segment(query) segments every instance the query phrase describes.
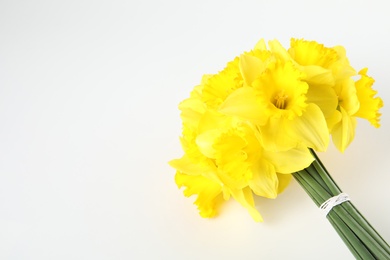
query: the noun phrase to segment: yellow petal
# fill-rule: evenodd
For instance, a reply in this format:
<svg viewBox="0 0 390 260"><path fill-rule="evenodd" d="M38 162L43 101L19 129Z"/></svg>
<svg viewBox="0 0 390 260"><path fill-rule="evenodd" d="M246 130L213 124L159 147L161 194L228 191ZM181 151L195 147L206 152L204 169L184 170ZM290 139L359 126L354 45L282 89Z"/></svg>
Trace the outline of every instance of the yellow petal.
<svg viewBox="0 0 390 260"><path fill-rule="evenodd" d="M197 164L186 156L183 156L182 158L169 161L169 165L179 171L186 174L191 175L202 175L203 172L204 174L205 169L201 165Z"/></svg>
<svg viewBox="0 0 390 260"><path fill-rule="evenodd" d="M263 126L259 127L261 141L265 149L269 151L285 151L293 148L298 145L298 140L290 136L287 132L290 131L287 127L286 122L291 121L283 117L270 117L267 124Z"/></svg>
<svg viewBox="0 0 390 260"><path fill-rule="evenodd" d="M289 184L291 182L292 176L291 174L283 174L277 173L278 178L279 182L278 190L278 194L282 193Z"/></svg>
<svg viewBox="0 0 390 260"><path fill-rule="evenodd" d="M272 40L268 42L268 43L272 52L276 53L282 60L287 61L291 61L295 63L295 61L293 61L290 55L287 51L281 44L278 40Z"/></svg>
<svg viewBox="0 0 390 260"><path fill-rule="evenodd" d="M225 115L212 110L207 110L202 116L199 121L198 128L198 132L201 133L211 130L227 128L231 127L232 123L232 118Z"/></svg>
<svg viewBox="0 0 390 260"><path fill-rule="evenodd" d="M253 195L251 189L247 187L243 189L235 189L230 191L233 198L237 201L244 207L248 210L253 219L257 222L263 222L263 219L259 212L256 209L254 204Z"/></svg>
<svg viewBox="0 0 390 260"><path fill-rule="evenodd" d="M358 97L357 98L355 83L351 78L347 78L349 79L344 80L339 84L335 86L336 92L338 94L339 102L339 106L343 107L346 113L351 116L353 115L359 110L360 104Z"/></svg>
<svg viewBox="0 0 390 260"><path fill-rule="evenodd" d="M212 160L206 157L198 151L197 155L196 153L190 153L193 152L189 150L179 159L175 159L168 162L170 166L174 168L181 173L189 175L202 175L218 183L222 183L217 174L218 169L217 168Z"/></svg>
<svg viewBox="0 0 390 260"><path fill-rule="evenodd" d="M208 110L202 117L199 121L198 128L199 133L196 137L195 142L198 147L200 152L206 157L216 159L216 151L214 147L215 143L221 135L221 134L232 126L232 118L214 111Z"/></svg>
<svg viewBox="0 0 390 260"><path fill-rule="evenodd" d="M334 77L336 82L353 76L357 74L354 68L350 65L349 61L346 56L346 51L344 47L340 46L336 46L332 48L336 52L338 56L338 60L332 64L330 68L332 69Z"/></svg>
<svg viewBox="0 0 390 260"><path fill-rule="evenodd" d="M315 65L310 65L306 66L301 66L301 67L306 75L306 76L305 80L310 84L322 85L326 85L330 86L334 85L335 81L331 70L323 68L319 66Z"/></svg>
<svg viewBox="0 0 390 260"><path fill-rule="evenodd" d="M247 86L250 86L254 80L258 78L265 69L266 67L265 63L260 59L254 56L244 54L240 56L240 61L239 65L241 73L243 77L244 81Z"/></svg>
<svg viewBox="0 0 390 260"><path fill-rule="evenodd" d="M216 215L220 206L224 200L223 201L222 190L221 185L209 179L202 176L194 176L190 175L182 174L178 172L175 177L175 181L179 188L185 186L184 194L187 198L193 195L197 195L197 199L195 200L194 204L198 206L199 214L203 217L207 218L212 217Z"/></svg>
<svg viewBox="0 0 390 260"><path fill-rule="evenodd" d="M332 115L327 118L326 119L329 131L330 132L331 132L335 125L341 121L342 120L342 116L340 111L336 110Z"/></svg>
<svg viewBox="0 0 390 260"><path fill-rule="evenodd" d="M220 179L218 177L216 173L217 173L217 169L215 166L212 162L208 163L200 162L195 161L188 157L189 156L184 155L182 158L178 159L171 160L169 163L170 166L174 168L179 172L188 175L192 175L194 176L201 175L217 183L222 183Z"/></svg>
<svg viewBox="0 0 390 260"><path fill-rule="evenodd" d="M266 44L264 40L265 39L260 39L257 43L254 48L255 49L263 51L267 50Z"/></svg>
<svg viewBox="0 0 390 260"><path fill-rule="evenodd" d="M237 131L232 129L221 136L217 142L213 145L216 150L216 158L215 162L219 169L219 175L225 184L232 188L242 188L247 186L247 180L252 176L249 176L248 167L248 162L246 161L248 157L247 153L244 150L248 144L246 139L240 135Z"/></svg>
<svg viewBox="0 0 390 260"><path fill-rule="evenodd" d="M261 196L268 198L276 198L278 191L278 179L273 165L265 160L260 159L257 163L253 165L252 170L253 175L252 178L249 182L250 187L256 195Z"/></svg>
<svg viewBox="0 0 390 260"><path fill-rule="evenodd" d="M264 153L265 158L271 162L275 166L276 172L286 174L293 173L297 171L301 170L307 167L312 163L314 159L307 147L302 147L300 148L294 148L287 151L283 151L275 152L268 151Z"/></svg>
<svg viewBox="0 0 390 260"><path fill-rule="evenodd" d="M322 111L325 117L326 118L331 116L336 111L338 104L338 98L336 94L336 93L332 87L325 85L311 85L309 88L307 95L307 102L316 104Z"/></svg>
<svg viewBox="0 0 390 260"><path fill-rule="evenodd" d="M324 117L322 112L319 107L313 104L309 104L307 107L305 112L300 117L296 117L292 120L286 121L288 131L290 135L296 139L301 141L305 145L318 151L325 151L328 145L329 141L329 134L327 125Z"/></svg>
<svg viewBox="0 0 390 260"><path fill-rule="evenodd" d="M334 126L331 133L333 142L339 151L344 152L345 150L353 140L355 135L356 122L356 118L349 116L347 112L341 107L340 107L342 118L341 122L340 122Z"/></svg>
<svg viewBox="0 0 390 260"><path fill-rule="evenodd" d="M216 151L213 145L222 133L222 129L216 129L212 130L206 131L196 137L196 144L197 144L200 151L206 157L215 159L216 155Z"/></svg>
<svg viewBox="0 0 390 260"><path fill-rule="evenodd" d="M197 126L200 119L205 111L205 105L201 100L194 98L188 98L183 101L179 104L179 108L181 111L181 116L183 123L194 128Z"/></svg>
<svg viewBox="0 0 390 260"><path fill-rule="evenodd" d="M250 87L243 87L238 89L228 96L224 103L221 106L219 112L227 115L236 116L240 117L247 120L252 120L258 124L263 125L267 121L267 117L265 113L262 102L261 102L257 91Z"/></svg>

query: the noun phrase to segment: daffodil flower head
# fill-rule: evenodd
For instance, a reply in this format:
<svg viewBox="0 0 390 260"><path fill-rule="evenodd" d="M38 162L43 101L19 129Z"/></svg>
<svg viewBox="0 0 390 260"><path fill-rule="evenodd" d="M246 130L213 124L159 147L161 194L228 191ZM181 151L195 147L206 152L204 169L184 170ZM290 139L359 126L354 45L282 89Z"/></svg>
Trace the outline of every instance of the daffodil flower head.
<svg viewBox="0 0 390 260"><path fill-rule="evenodd" d="M304 78L304 74L294 67L291 62L287 62L277 61L278 62L271 63L258 79L253 82L253 87L260 92L260 94L263 98L265 108L269 116L274 117L285 117L291 120L297 116L301 116L307 106L306 99L306 94L309 86L302 79Z"/></svg>

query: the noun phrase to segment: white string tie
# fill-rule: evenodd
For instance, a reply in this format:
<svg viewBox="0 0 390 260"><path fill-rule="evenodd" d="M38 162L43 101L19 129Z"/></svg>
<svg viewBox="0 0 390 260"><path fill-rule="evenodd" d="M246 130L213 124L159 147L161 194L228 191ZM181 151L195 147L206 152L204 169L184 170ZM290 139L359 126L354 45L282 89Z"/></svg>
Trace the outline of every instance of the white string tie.
<svg viewBox="0 0 390 260"><path fill-rule="evenodd" d="M324 215L327 216L327 214L331 211L333 207L342 203L350 200L348 194L344 193L340 193L340 194L330 198L323 203L321 205L319 208Z"/></svg>

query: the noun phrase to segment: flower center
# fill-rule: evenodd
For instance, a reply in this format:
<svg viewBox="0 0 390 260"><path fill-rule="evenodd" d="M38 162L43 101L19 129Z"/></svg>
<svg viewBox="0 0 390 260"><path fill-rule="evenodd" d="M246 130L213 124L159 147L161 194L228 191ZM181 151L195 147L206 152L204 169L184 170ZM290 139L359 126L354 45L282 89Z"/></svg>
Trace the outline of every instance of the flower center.
<svg viewBox="0 0 390 260"><path fill-rule="evenodd" d="M287 96L284 92L284 90L283 90L277 94L274 98L275 101L274 104L278 109L285 109L287 105L287 101L288 95Z"/></svg>

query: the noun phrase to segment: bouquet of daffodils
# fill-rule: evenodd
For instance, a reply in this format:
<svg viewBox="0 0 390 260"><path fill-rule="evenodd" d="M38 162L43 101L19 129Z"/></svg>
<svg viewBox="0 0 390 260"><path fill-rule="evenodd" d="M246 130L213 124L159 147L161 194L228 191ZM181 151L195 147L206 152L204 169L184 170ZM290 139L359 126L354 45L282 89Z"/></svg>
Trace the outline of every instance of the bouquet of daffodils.
<svg viewBox="0 0 390 260"><path fill-rule="evenodd" d="M356 209L350 201L347 194L342 193L314 152L327 150L331 135L335 147L343 152L354 139L357 116L367 120L375 127L379 127L380 109L384 104L372 88L374 81L367 73L367 69L362 69L357 73L347 60L345 48L338 46L330 48L316 42L299 39L291 39L290 48L286 50L276 39L267 43L261 39L252 50L244 53L228 63L220 73L203 76L201 83L193 89L189 98L180 103L183 130L181 140L184 153L182 158L170 161L170 165L177 170L175 180L179 187L185 187L184 196L197 195L195 202L201 216L207 218L216 216L222 203L232 197L248 210L253 219L259 222L264 221L254 204L254 195L273 199L286 188L294 177L324 213L356 258L361 259L390 259L390 247Z"/></svg>

